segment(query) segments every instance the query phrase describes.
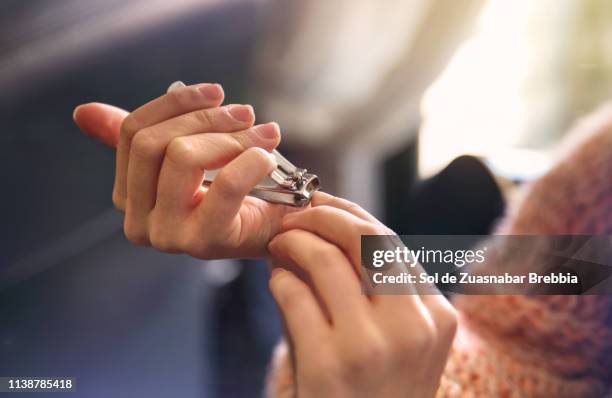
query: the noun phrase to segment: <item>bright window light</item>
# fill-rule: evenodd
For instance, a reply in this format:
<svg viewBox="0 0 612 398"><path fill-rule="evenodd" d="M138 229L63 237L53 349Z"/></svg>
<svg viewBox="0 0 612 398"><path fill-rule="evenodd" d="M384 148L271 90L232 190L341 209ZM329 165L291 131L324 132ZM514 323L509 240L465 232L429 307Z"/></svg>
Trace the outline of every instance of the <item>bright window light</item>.
<svg viewBox="0 0 612 398"><path fill-rule="evenodd" d="M467 40L457 52L446 69L426 93L422 106L424 121L421 132L420 151L420 169L422 175L431 175L443 167L454 158L464 153L487 157L493 157L516 146L525 132L527 120L524 83L534 60L530 45L531 34L527 28L528 17L532 11L532 2L528 0L493 0L487 4L478 20L476 34Z"/></svg>

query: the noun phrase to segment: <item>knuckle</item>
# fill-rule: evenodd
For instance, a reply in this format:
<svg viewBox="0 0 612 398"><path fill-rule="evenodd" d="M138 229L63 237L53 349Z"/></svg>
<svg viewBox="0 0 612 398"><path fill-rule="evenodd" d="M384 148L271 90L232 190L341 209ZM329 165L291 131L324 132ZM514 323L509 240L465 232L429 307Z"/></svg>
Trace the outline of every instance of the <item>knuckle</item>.
<svg viewBox="0 0 612 398"><path fill-rule="evenodd" d="M385 364L389 356L389 350L388 345L381 335L372 333L366 339L362 339L361 343L349 347L345 353L342 368L344 374L353 377L359 377L368 373L374 368L379 368Z"/></svg>
<svg viewBox="0 0 612 398"><path fill-rule="evenodd" d="M147 158L155 155L159 150L159 144L153 134L147 129L143 129L135 134L132 140L131 147L131 156L135 156Z"/></svg>
<svg viewBox="0 0 612 398"><path fill-rule="evenodd" d="M213 246L211 246L206 242L201 242L203 243L197 246L196 245L190 246L186 248L185 253L193 257L204 260L216 260L220 258L215 254Z"/></svg>
<svg viewBox="0 0 612 398"><path fill-rule="evenodd" d="M430 337L423 337L421 333L410 334L403 335L394 340L394 351L392 360L395 365L399 367L412 366L414 363L414 358L428 358L434 349L435 341Z"/></svg>
<svg viewBox="0 0 612 398"><path fill-rule="evenodd" d="M431 351L435 346L437 339L437 331L432 319L428 317L420 317L420 320L412 320L417 324L410 336L406 335L404 339L404 350L408 350L413 352L425 354Z"/></svg>
<svg viewBox="0 0 612 398"><path fill-rule="evenodd" d="M197 149L189 137L182 136L184 137L178 137L173 139L168 146L166 155L168 159L176 163L181 164L186 164L190 166L196 167L198 163Z"/></svg>
<svg viewBox="0 0 612 398"><path fill-rule="evenodd" d="M448 338L452 338L455 334L457 330L458 324L458 319L456 310L448 303L445 305L441 306L432 312L432 316L441 336Z"/></svg>
<svg viewBox="0 0 612 398"><path fill-rule="evenodd" d="M184 237L177 243L182 249L182 251L194 257L201 259L215 259L214 253L215 249L212 241L208 237L204 236L200 233L192 233L188 228L180 235Z"/></svg>
<svg viewBox="0 0 612 398"><path fill-rule="evenodd" d="M193 112L193 117L195 118L196 122L202 129L207 130L211 128L214 124L213 117L212 119L211 111L207 109L204 109Z"/></svg>
<svg viewBox="0 0 612 398"><path fill-rule="evenodd" d="M112 198L112 202L115 208L120 211L125 211L125 198L119 194L119 193L116 188L114 190L113 188Z"/></svg>
<svg viewBox="0 0 612 398"><path fill-rule="evenodd" d="M226 135L234 142L231 143L242 151L248 151L253 149L254 142L248 132L249 130L239 132Z"/></svg>
<svg viewBox="0 0 612 398"><path fill-rule="evenodd" d="M124 225L124 233L128 241L135 245L140 246L148 246L150 243L147 231L131 223L127 216Z"/></svg>
<svg viewBox="0 0 612 398"><path fill-rule="evenodd" d="M317 351L316 356L316 360L312 361L304 362L301 371L305 380L311 381L313 385L318 385L326 390L331 390L333 387L341 378L346 376L343 372L343 367L341 362L333 349L329 349L325 347L325 344L322 344Z"/></svg>
<svg viewBox="0 0 612 398"><path fill-rule="evenodd" d="M133 137L137 133L139 129L139 123L131 112L123 121L121 125L120 132L121 136L125 136L129 139Z"/></svg>
<svg viewBox="0 0 612 398"><path fill-rule="evenodd" d="M150 234L149 239L152 247L159 251L166 253L176 253L180 252L180 249L172 237L172 234L166 233L163 229L157 228L152 228Z"/></svg>
<svg viewBox="0 0 612 398"><path fill-rule="evenodd" d="M236 172L232 169L228 167L221 170L212 186L217 185L216 191L220 197L224 198L232 198L241 195L243 190L241 180L240 174Z"/></svg>
<svg viewBox="0 0 612 398"><path fill-rule="evenodd" d="M303 376L304 381L307 381L313 385L317 385L313 383L316 383L322 385L328 384L331 377L333 373L330 369L330 364L326 361L321 360L315 363L311 362L307 362L303 364L300 370Z"/></svg>

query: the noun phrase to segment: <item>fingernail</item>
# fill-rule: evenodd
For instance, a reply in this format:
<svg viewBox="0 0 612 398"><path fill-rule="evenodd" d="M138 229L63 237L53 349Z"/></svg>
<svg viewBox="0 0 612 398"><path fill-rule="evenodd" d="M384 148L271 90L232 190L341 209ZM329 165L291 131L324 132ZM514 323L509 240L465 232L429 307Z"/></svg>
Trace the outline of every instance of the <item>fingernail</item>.
<svg viewBox="0 0 612 398"><path fill-rule="evenodd" d="M251 106L247 105L233 105L228 108L228 111L232 117L236 120L240 122L247 122L252 119L253 111Z"/></svg>
<svg viewBox="0 0 612 398"><path fill-rule="evenodd" d="M187 86L181 81L175 81L168 87L167 92L171 92L178 89L185 87Z"/></svg>
<svg viewBox="0 0 612 398"><path fill-rule="evenodd" d="M279 127L277 123L272 122L267 124L259 125L254 128L255 132L263 139L276 139L279 135Z"/></svg>
<svg viewBox="0 0 612 398"><path fill-rule="evenodd" d="M277 163L276 157L270 152L264 149L259 147L255 147L255 149L261 152L267 156L271 161L275 166Z"/></svg>
<svg viewBox="0 0 612 398"><path fill-rule="evenodd" d="M78 106L74 108L72 118L73 116L73 119L76 123L76 115L78 110L81 106L82 105L78 105Z"/></svg>
<svg viewBox="0 0 612 398"><path fill-rule="evenodd" d="M199 91L207 97L207 98L211 100L215 100L219 99L222 95L223 91L222 92L222 87L218 84L205 84L199 87Z"/></svg>
<svg viewBox="0 0 612 398"><path fill-rule="evenodd" d="M271 274L271 278L273 278L277 275L286 272L286 270L284 268L280 267L276 267L272 269Z"/></svg>

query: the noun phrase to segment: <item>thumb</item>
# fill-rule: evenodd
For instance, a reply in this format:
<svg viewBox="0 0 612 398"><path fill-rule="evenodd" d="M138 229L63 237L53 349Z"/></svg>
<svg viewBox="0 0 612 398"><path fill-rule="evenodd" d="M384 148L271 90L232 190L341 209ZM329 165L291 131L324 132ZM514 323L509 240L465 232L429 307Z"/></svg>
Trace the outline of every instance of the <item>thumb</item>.
<svg viewBox="0 0 612 398"><path fill-rule="evenodd" d="M116 147L119 139L121 125L124 119L129 113L122 109L109 105L101 103L88 103L76 107L73 114L74 121L85 134L111 147Z"/></svg>

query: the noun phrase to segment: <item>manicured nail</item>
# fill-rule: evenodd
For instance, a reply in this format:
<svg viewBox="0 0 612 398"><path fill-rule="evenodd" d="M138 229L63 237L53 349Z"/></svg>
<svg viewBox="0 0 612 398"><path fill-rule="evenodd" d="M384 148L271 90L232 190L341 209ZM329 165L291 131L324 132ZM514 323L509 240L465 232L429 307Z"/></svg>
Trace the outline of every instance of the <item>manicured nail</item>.
<svg viewBox="0 0 612 398"><path fill-rule="evenodd" d="M255 132L263 139L276 139L279 135L279 127L277 123L273 122L254 127Z"/></svg>
<svg viewBox="0 0 612 398"><path fill-rule="evenodd" d="M215 100L219 99L222 95L223 91L221 86L218 84L205 84L199 87L199 91L207 97L207 98L211 100Z"/></svg>
<svg viewBox="0 0 612 398"><path fill-rule="evenodd" d="M253 111L252 107L248 105L233 105L228 108L228 111L232 117L236 120L240 122L247 122L252 119Z"/></svg>

